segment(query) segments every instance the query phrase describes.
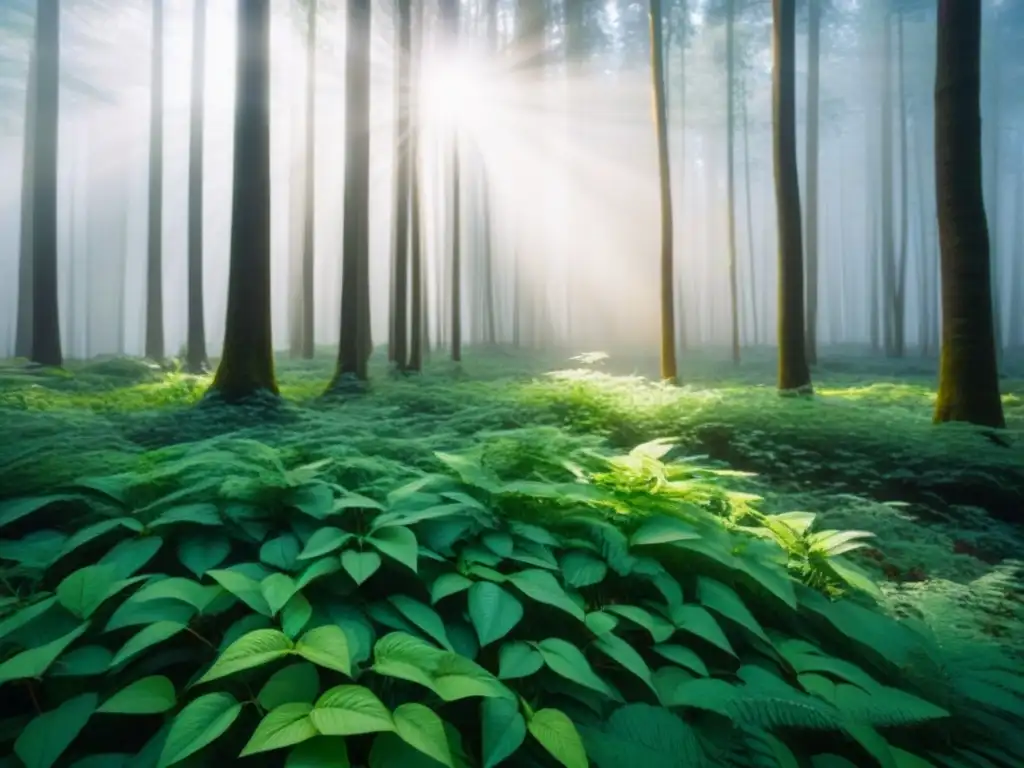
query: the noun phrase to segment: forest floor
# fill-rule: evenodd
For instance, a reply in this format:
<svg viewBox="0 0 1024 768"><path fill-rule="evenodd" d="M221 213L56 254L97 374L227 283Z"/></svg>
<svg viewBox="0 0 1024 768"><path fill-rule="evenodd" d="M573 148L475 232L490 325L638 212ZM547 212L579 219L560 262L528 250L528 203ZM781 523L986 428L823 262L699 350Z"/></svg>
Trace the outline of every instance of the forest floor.
<svg viewBox="0 0 1024 768"><path fill-rule="evenodd" d="M329 458L338 463L342 485L368 494L412 470L436 470L435 451L459 451L478 443L512 475L587 445L611 444L624 450L659 436L677 440L681 456L698 456L710 466L740 471L724 480L736 491L757 494L764 512L802 510L818 514L818 528L868 530L877 534L877 545L854 555L882 584L889 606L939 616L969 633L995 638L1014 653L1024 653L1024 583L1020 569L1024 530L1007 521L1024 519L1024 369L1001 381L1008 430L997 439L970 426L930 424L936 386L933 360L884 361L830 352L815 370L814 398L779 397L774 388L774 357L767 351L752 351L739 367L710 353L686 356L680 365L684 386L668 389L638 375L651 372L652 360L613 355L528 355L519 352L469 350L461 367L437 359L415 378L390 376L376 354L368 392L339 401L319 398L334 365L330 354L309 362L280 360L278 373L285 405L226 408L198 404L210 379L156 369L136 361L120 359L73 364L64 372L41 372L17 362L0 363L0 416L5 444L0 449L0 498L49 492L81 476L105 475L145 466L153 451L225 435L256 440L273 447L291 463Z"/></svg>

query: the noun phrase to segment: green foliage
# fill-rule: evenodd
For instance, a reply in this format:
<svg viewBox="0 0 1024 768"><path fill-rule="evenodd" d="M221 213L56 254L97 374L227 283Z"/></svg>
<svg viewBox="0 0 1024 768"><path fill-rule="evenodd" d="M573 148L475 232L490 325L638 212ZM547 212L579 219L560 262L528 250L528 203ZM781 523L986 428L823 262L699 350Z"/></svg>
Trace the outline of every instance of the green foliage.
<svg viewBox="0 0 1024 768"><path fill-rule="evenodd" d="M440 452L404 478L353 483L349 466L245 439L217 439L143 454L132 472L83 479L47 496L23 497L0 503L0 572L8 592L0 608L0 688L8 721L0 734L23 765L195 766L230 764L241 755L253 765L587 766L762 765L1019 765L1024 759L1024 679L987 645L948 643L918 621L900 621L884 612L874 580L846 558L869 534L815 529L813 514L764 513L755 496L729 489L729 473L667 459L673 444L655 440L619 456L561 439L538 442L515 430L492 435L485 449Z"/></svg>

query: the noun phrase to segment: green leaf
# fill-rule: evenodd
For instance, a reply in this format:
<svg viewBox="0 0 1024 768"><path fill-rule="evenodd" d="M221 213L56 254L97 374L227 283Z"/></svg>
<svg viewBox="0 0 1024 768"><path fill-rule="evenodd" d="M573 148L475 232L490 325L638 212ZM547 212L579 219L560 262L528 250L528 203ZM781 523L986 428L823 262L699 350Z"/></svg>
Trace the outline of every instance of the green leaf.
<svg viewBox="0 0 1024 768"><path fill-rule="evenodd" d="M65 751L84 728L96 709L98 697L95 693L86 693L67 700L55 709L37 716L22 730L14 745L14 752L26 768L49 768L54 765Z"/></svg>
<svg viewBox="0 0 1024 768"><path fill-rule="evenodd" d="M503 531L490 531L482 535L480 539L484 546L492 552L502 558L507 558L511 556L514 549L514 541L511 535Z"/></svg>
<svg viewBox="0 0 1024 768"><path fill-rule="evenodd" d="M322 520L330 515L334 504L334 490L323 482L313 482L291 489L290 493L289 504L303 513L318 520Z"/></svg>
<svg viewBox="0 0 1024 768"><path fill-rule="evenodd" d="M114 656L113 652L103 646L95 645L88 645L76 649L60 657L51 667L48 671L50 676L83 677L104 674L108 669Z"/></svg>
<svg viewBox="0 0 1024 768"><path fill-rule="evenodd" d="M300 744L290 752L285 762L285 768L350 768L350 764L345 739L340 737L318 736Z"/></svg>
<svg viewBox="0 0 1024 768"><path fill-rule="evenodd" d="M186 629L186 625L178 622L168 621L160 621L149 625L131 637L115 655L111 663L111 668L116 667L143 651L176 635Z"/></svg>
<svg viewBox="0 0 1024 768"><path fill-rule="evenodd" d="M315 727L321 734L333 736L349 736L393 730L394 724L391 714L374 693L365 687L353 685L343 685L332 688L324 693L317 701L310 717Z"/></svg>
<svg viewBox="0 0 1024 768"><path fill-rule="evenodd" d="M679 628L701 638L731 655L736 655L727 638L714 618L704 607L692 605L682 605L671 608L671 617L674 624Z"/></svg>
<svg viewBox="0 0 1024 768"><path fill-rule="evenodd" d="M89 627L89 623L85 623L66 634L46 644L22 652L10 658L0 665L0 684L14 680L41 677L66 648L79 637L86 632Z"/></svg>
<svg viewBox="0 0 1024 768"><path fill-rule="evenodd" d="M308 714L313 710L311 704L294 702L280 705L268 713L261 721L240 754L241 757L295 745L319 735Z"/></svg>
<svg viewBox="0 0 1024 768"><path fill-rule="evenodd" d="M152 529L167 525L180 524L184 523L212 527L221 526L223 523L219 516L217 506L211 503L195 503L170 508L163 512L148 527Z"/></svg>
<svg viewBox="0 0 1024 768"><path fill-rule="evenodd" d="M282 628L289 637L293 639L297 637L303 628L312 617L313 610L311 604L301 593L297 593L287 602L281 612L280 617Z"/></svg>
<svg viewBox="0 0 1024 768"><path fill-rule="evenodd" d="M591 612L586 614L585 623L588 629L596 635L601 635L613 631L617 626L619 622L618 618L602 610Z"/></svg>
<svg viewBox="0 0 1024 768"><path fill-rule="evenodd" d="M598 637L593 644L595 648L617 662L636 676L657 694L651 674L650 669L642 657L631 645L621 638L610 633Z"/></svg>
<svg viewBox="0 0 1024 768"><path fill-rule="evenodd" d="M259 582L241 573L231 570L210 570L206 573L226 590L230 592L240 600L258 613L270 617L274 616L262 593Z"/></svg>
<svg viewBox="0 0 1024 768"><path fill-rule="evenodd" d="M280 573L273 573L260 582L261 592L270 610L272 615L276 615L297 592L298 588L294 580L286 574Z"/></svg>
<svg viewBox="0 0 1024 768"><path fill-rule="evenodd" d="M158 536L152 535L142 538L130 539L122 541L117 544L100 559L98 565L111 565L114 569L117 579L126 579L142 568L153 558L163 545L163 539Z"/></svg>
<svg viewBox="0 0 1024 768"><path fill-rule="evenodd" d="M418 543L415 535L411 529L402 527L388 527L374 531L366 537L365 541L389 557L403 564L413 571L417 572L418 554Z"/></svg>
<svg viewBox="0 0 1024 768"><path fill-rule="evenodd" d="M56 594L59 603L80 620L88 618L101 606L102 602L113 594L115 584L119 581L115 567L108 565L92 565L81 568L64 578L57 587Z"/></svg>
<svg viewBox="0 0 1024 768"><path fill-rule="evenodd" d="M666 659L697 674L705 677L709 675L706 665L696 652L684 646L672 644L657 644L650 649Z"/></svg>
<svg viewBox="0 0 1024 768"><path fill-rule="evenodd" d="M64 557L97 538L109 532L120 528L124 528L139 533L142 529L142 524L134 518L122 517L118 518L103 520L85 527L74 534L67 540L61 551L60 557Z"/></svg>
<svg viewBox="0 0 1024 768"><path fill-rule="evenodd" d="M219 692L202 696L189 703L173 720L162 749L157 768L166 768L187 758L210 744L224 734L236 720L241 711L242 705L230 694Z"/></svg>
<svg viewBox="0 0 1024 768"><path fill-rule="evenodd" d="M300 543L297 537L292 534L288 533L269 540L261 546L259 558L261 562L283 571L293 571L299 565Z"/></svg>
<svg viewBox="0 0 1024 768"><path fill-rule="evenodd" d="M339 626L325 625L311 630L303 635L295 645L294 652L309 661L326 668L341 672L347 676L351 676L351 659L348 642L345 632Z"/></svg>
<svg viewBox="0 0 1024 768"><path fill-rule="evenodd" d="M347 550L342 553L340 560L341 565L357 585L361 585L371 577L381 566L381 556L375 552L361 552L354 550Z"/></svg>
<svg viewBox="0 0 1024 768"><path fill-rule="evenodd" d="M395 729L399 737L409 745L450 768L454 768L454 763L443 722L439 716L426 706L416 703L407 703L399 706L393 713Z"/></svg>
<svg viewBox="0 0 1024 768"><path fill-rule="evenodd" d="M329 556L315 561L303 570L296 582L299 589L303 589L308 585L314 581L337 572L342 568L340 558Z"/></svg>
<svg viewBox="0 0 1024 768"><path fill-rule="evenodd" d="M639 703L621 707L612 714L602 728L580 728L590 758L598 768L618 768L629 765L643 766L647 768L674 768L707 764L707 759L696 733L691 726L665 708Z"/></svg>
<svg viewBox="0 0 1024 768"><path fill-rule="evenodd" d="M205 586L191 579L176 577L162 579L149 583L132 596L131 602L145 602L155 600L171 599L180 601L189 605L201 612L207 608L224 591L218 586Z"/></svg>
<svg viewBox="0 0 1024 768"><path fill-rule="evenodd" d="M319 674L315 665L307 662L299 662L280 669L270 677L259 692L257 699L261 706L268 711L289 703L304 703L311 704L316 698L319 688Z"/></svg>
<svg viewBox="0 0 1024 768"><path fill-rule="evenodd" d="M866 593L876 600L883 600L883 594L870 576L852 563L837 557L832 557L827 560L827 565L836 575L850 586Z"/></svg>
<svg viewBox="0 0 1024 768"><path fill-rule="evenodd" d="M231 543L226 536L215 534L193 535L184 537L178 547L177 553L180 561L187 569L198 577L202 577L207 571L215 568L223 562L230 553Z"/></svg>
<svg viewBox="0 0 1024 768"><path fill-rule="evenodd" d="M564 555L560 564L563 579L567 585L578 588L590 586L600 583L607 576L608 566L604 561L592 554L581 550L572 550Z"/></svg>
<svg viewBox="0 0 1024 768"><path fill-rule="evenodd" d="M482 753L484 768L492 768L511 756L523 743L527 732L526 723L520 712L516 702L508 699L486 698L481 702Z"/></svg>
<svg viewBox="0 0 1024 768"><path fill-rule="evenodd" d="M633 534L630 539L630 546L643 546L674 543L674 542L701 539L700 534L691 526L679 519L665 515L657 515L644 522Z"/></svg>
<svg viewBox="0 0 1024 768"><path fill-rule="evenodd" d="M585 611L573 601L551 573L538 569L529 569L509 575L508 581L533 600L558 608L570 614L582 622L585 618Z"/></svg>
<svg viewBox="0 0 1024 768"><path fill-rule="evenodd" d="M0 503L0 527L5 526L56 503L81 500L80 496L68 494L57 494L44 496L20 498L10 500Z"/></svg>
<svg viewBox="0 0 1024 768"><path fill-rule="evenodd" d="M697 592L698 599L704 606L718 614L742 626L764 641L771 642L760 625L734 590L718 581L705 577L698 577Z"/></svg>
<svg viewBox="0 0 1024 768"><path fill-rule="evenodd" d="M589 763L582 740L575 726L566 714L557 709L547 708L536 711L528 720L527 727L531 735L560 763L567 768L589 768Z"/></svg>
<svg viewBox="0 0 1024 768"><path fill-rule="evenodd" d="M675 627L670 623L661 617L637 606L621 604L607 605L604 610L624 618L646 629L651 635L653 640L657 643L667 641L675 632Z"/></svg>
<svg viewBox="0 0 1024 768"><path fill-rule="evenodd" d="M485 646L506 636L523 618L524 610L521 602L507 591L498 585L490 582L477 582L469 589L468 608L470 619L477 633L481 646Z"/></svg>
<svg viewBox="0 0 1024 768"><path fill-rule="evenodd" d="M426 634L448 650L453 650L445 629L444 623L440 616L430 607L404 595L394 595L389 598L389 602L407 619Z"/></svg>
<svg viewBox="0 0 1024 768"><path fill-rule="evenodd" d="M0 622L0 639L4 639L22 627L44 614L58 602L56 596L52 596L28 605Z"/></svg>
<svg viewBox="0 0 1024 768"><path fill-rule="evenodd" d="M475 583L459 573L446 573L435 579L431 586L431 603L435 604L446 597L459 593L468 589Z"/></svg>
<svg viewBox="0 0 1024 768"><path fill-rule="evenodd" d="M560 638L548 638L537 644L537 648L541 654L546 665L557 674L571 681L612 698L617 698L615 693L594 671L584 655L577 647Z"/></svg>
<svg viewBox="0 0 1024 768"><path fill-rule="evenodd" d="M234 642L222 652L212 666L196 683L201 684L245 670L263 665L287 655L292 651L293 643L283 633L275 629L259 629L248 633Z"/></svg>
<svg viewBox="0 0 1024 768"><path fill-rule="evenodd" d="M503 679L510 679L528 677L534 674L544 666L544 658L541 652L528 643L521 641L505 642L501 647L499 653L499 669L498 678Z"/></svg>
<svg viewBox="0 0 1024 768"><path fill-rule="evenodd" d="M311 559L332 553L339 549L352 538L352 534L333 526L326 526L315 531L306 543L304 548L298 556L299 560Z"/></svg>
<svg viewBox="0 0 1024 768"><path fill-rule="evenodd" d="M176 693L173 683L165 676L149 676L133 682L105 701L97 711L104 713L138 715L163 713L173 708L176 703Z"/></svg>

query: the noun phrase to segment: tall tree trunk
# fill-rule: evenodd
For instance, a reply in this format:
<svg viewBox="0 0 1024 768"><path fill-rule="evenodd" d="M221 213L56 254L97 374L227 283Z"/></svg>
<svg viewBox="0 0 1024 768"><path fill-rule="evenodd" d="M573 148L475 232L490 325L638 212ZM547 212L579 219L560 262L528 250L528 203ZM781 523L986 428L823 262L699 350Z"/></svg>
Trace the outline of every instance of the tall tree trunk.
<svg viewBox="0 0 1024 768"><path fill-rule="evenodd" d="M420 176L421 159L419 149L421 130L420 90L419 85L421 56L423 44L423 4L416 1L414 13L415 40L411 44L410 50L412 58L408 80L410 88L410 123L408 152L410 168L409 182L410 192L410 330L408 370L417 372L422 369L423 353L428 326L424 297L425 287L425 274L423 269Z"/></svg>
<svg viewBox="0 0 1024 768"><path fill-rule="evenodd" d="M456 362L461 361L462 339L462 266L461 229L460 126L456 124L448 128L452 132L448 140L450 151L450 171L451 189L450 200L451 250L451 285L449 318L451 339L451 359ZM444 36L449 47L453 50L459 45L459 2L455 0L443 0L441 4L442 22L444 26Z"/></svg>
<svg viewBox="0 0 1024 768"><path fill-rule="evenodd" d="M895 334L896 272L894 248L893 219L893 140L892 47L892 21L887 9L884 14L882 65L882 101L880 126L881 134L881 233L882 241L883 329L885 353L890 357L895 355Z"/></svg>
<svg viewBox="0 0 1024 768"><path fill-rule="evenodd" d="M739 302L738 290L735 197L735 6L735 0L727 0L727 35L726 42L727 76L727 210L731 327L731 346L733 363L740 362Z"/></svg>
<svg viewBox="0 0 1024 768"><path fill-rule="evenodd" d="M203 191L205 84L206 0L194 0L192 68L192 94L189 163L188 284L188 318L186 368L196 374L206 369L207 363L203 285L203 246L204 196Z"/></svg>
<svg viewBox="0 0 1024 768"><path fill-rule="evenodd" d="M392 336L389 343L394 364L400 371L406 367L408 340L409 207L410 183L410 120L409 109L411 26L411 0L398 0L396 19L396 88L395 181L393 262L394 266L394 282L392 288L391 324Z"/></svg>
<svg viewBox="0 0 1024 768"><path fill-rule="evenodd" d="M61 366L63 361L60 333L58 283L58 240L57 227L59 92L60 58L60 4L54 0L39 0L37 7L35 46L37 61L35 88L36 121L32 151L32 185L33 193L32 216L32 307L31 360L42 365Z"/></svg>
<svg viewBox="0 0 1024 768"><path fill-rule="evenodd" d="M796 140L795 91L795 0L773 0L773 150L779 246L778 260L779 290L778 353L778 388L782 391L811 389L811 380L805 349L804 295L801 222Z"/></svg>
<svg viewBox="0 0 1024 768"><path fill-rule="evenodd" d="M819 130L820 54L821 0L808 0L808 59L806 144L807 204L806 239L806 300L807 304L806 331L806 350L809 364L817 363L817 333L819 288L818 284L819 262L818 244Z"/></svg>
<svg viewBox="0 0 1024 768"><path fill-rule="evenodd" d="M348 18L346 46L346 141L341 327L338 357L335 375L329 389L340 387L349 378L366 381L367 375L363 303L365 297L361 295L369 284L364 273L368 265L369 142L371 9L369 0L348 0Z"/></svg>
<svg viewBox="0 0 1024 768"><path fill-rule="evenodd" d="M681 0L680 13L681 17L680 38L680 79L679 98L680 120L680 134L678 174L679 175L677 203L679 209L685 211L686 153L687 144L686 139L686 79L687 75L686 56L689 22L689 0ZM686 319L686 302L682 301L679 307L678 318L678 336L679 348L685 352L688 347L688 329ZM685 296L684 288L685 278L680 285L679 296Z"/></svg>
<svg viewBox="0 0 1024 768"><path fill-rule="evenodd" d="M229 401L237 401L259 392L278 393L274 369L271 311L271 244L270 109L270 46L271 0L238 0L237 13L238 30L234 138L233 190L228 298L223 352L211 389Z"/></svg>
<svg viewBox="0 0 1024 768"><path fill-rule="evenodd" d="M900 11L897 16L898 32L898 56L900 143L900 173L901 211L899 260L894 288L893 306L894 320L894 354L898 357L903 357L905 349L906 306L905 306L908 253L909 208L908 203L908 156L907 123L904 66L904 36L903 15Z"/></svg>
<svg viewBox="0 0 1024 768"><path fill-rule="evenodd" d="M743 136L744 146L744 175L746 206L746 220L747 226L750 311L752 322L752 338L755 345L760 344L760 334L758 316L756 260L752 208L752 186L750 156L748 115L747 96L745 81L741 80Z"/></svg>
<svg viewBox="0 0 1024 768"><path fill-rule="evenodd" d="M163 160L163 0L152 0L152 37L149 172L148 246L147 251L147 289L145 355L152 360L161 361L165 357L164 341L162 258L162 206Z"/></svg>
<svg viewBox="0 0 1024 768"><path fill-rule="evenodd" d="M302 323L301 354L303 359L313 359L315 352L315 297L314 293L315 275L315 215L316 209L315 186L316 164L316 101L317 79L316 72L317 52L317 0L309 0L307 28L307 72L305 114L305 150L303 244L302 267Z"/></svg>
<svg viewBox="0 0 1024 768"><path fill-rule="evenodd" d="M1015 257L1011 265L1011 289L1009 310L1010 326L1008 330L1008 348L1019 349L1024 346L1024 148L1018 153L1018 167L1015 175L1016 191L1015 244Z"/></svg>
<svg viewBox="0 0 1024 768"><path fill-rule="evenodd" d="M15 348L15 357L26 358L32 355L33 285L33 223L34 189L33 181L37 118L37 64L38 54L34 44L29 57L25 110L21 196L19 258L18 307Z"/></svg>
<svg viewBox="0 0 1024 768"><path fill-rule="evenodd" d="M660 182L661 256L660 294L661 332L660 372L662 380L674 383L678 376L676 353L674 307L673 246L673 216L665 96L665 84L663 55L662 6L661 0L650 0L649 8L651 41L651 63L653 86L653 96Z"/></svg>
<svg viewBox="0 0 1024 768"><path fill-rule="evenodd" d="M963 421L991 427L1005 426L999 390L990 272L989 241L982 189L980 90L981 5L960 0L939 0L935 99L936 186L941 256L942 310L943 323L938 392L934 417L936 422Z"/></svg>

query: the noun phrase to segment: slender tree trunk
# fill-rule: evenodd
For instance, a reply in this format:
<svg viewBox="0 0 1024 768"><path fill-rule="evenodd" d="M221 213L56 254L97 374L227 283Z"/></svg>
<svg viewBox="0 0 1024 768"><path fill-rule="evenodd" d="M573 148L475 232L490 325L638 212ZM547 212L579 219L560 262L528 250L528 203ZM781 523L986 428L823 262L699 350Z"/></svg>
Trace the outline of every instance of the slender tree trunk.
<svg viewBox="0 0 1024 768"><path fill-rule="evenodd" d="M353 377L364 382L367 378L367 362L363 324L365 320L363 292L368 284L364 272L368 265L369 132L371 9L369 0L348 0L348 20L346 46L346 143L341 330L336 373L329 389L340 387L344 380Z"/></svg>
<svg viewBox="0 0 1024 768"><path fill-rule="evenodd" d="M903 17L901 12L897 15L898 43L898 56L900 143L901 211L899 260L894 288L893 307L894 354L898 357L902 357L905 351L906 306L905 306L908 253L909 210L908 203L908 156L907 123L904 66L904 40Z"/></svg>
<svg viewBox="0 0 1024 768"><path fill-rule="evenodd" d="M1008 347L1019 350L1024 344L1024 149L1018 155L1018 166L1016 174L1016 204L1015 209L1018 213L1015 219L1015 257L1011 266L1011 288L1009 314L1011 322L1008 331Z"/></svg>
<svg viewBox="0 0 1024 768"><path fill-rule="evenodd" d="M806 294L807 309L806 326L806 349L809 364L817 363L817 339L819 282L818 223L819 187L819 108L821 0L808 0L808 60L806 145L807 203L806 240L806 275L807 279Z"/></svg>
<svg viewBox="0 0 1024 768"><path fill-rule="evenodd" d="M32 187L33 193L32 216L32 307L31 360L42 365L61 366L63 361L60 333L58 283L58 247L57 224L60 45L60 4L54 0L42 0L37 7L35 46L37 61L35 88L36 121L32 149Z"/></svg>
<svg viewBox="0 0 1024 768"><path fill-rule="evenodd" d="M936 184L941 255L943 328L938 393L934 417L936 422L963 421L991 427L1005 426L999 390L990 271L989 241L982 189L980 91L981 5L960 0L939 0L935 106Z"/></svg>
<svg viewBox="0 0 1024 768"><path fill-rule="evenodd" d="M656 135L657 141L660 184L661 261L660 290L661 318L661 340L660 371L662 380L675 383L678 376L675 338L673 256L673 215L665 95L665 83L663 54L662 5L661 0L650 0L649 8L651 39L651 62Z"/></svg>
<svg viewBox="0 0 1024 768"><path fill-rule="evenodd" d="M409 140L410 126L409 103L410 80L411 16L411 0L397 0L396 28L396 96L395 175L394 188L395 194L394 209L395 213L393 254L394 278L392 289L391 324L392 336L389 342L393 362L399 370L404 369L407 361L408 328L409 220L410 170Z"/></svg>
<svg viewBox="0 0 1024 768"><path fill-rule="evenodd" d="M303 244L302 267L302 321L301 354L304 359L313 359L315 352L315 226L316 203L315 190L316 166L316 102L317 80L317 21L318 5L317 0L309 0L307 27L307 70L305 114L305 151Z"/></svg>
<svg viewBox="0 0 1024 768"><path fill-rule="evenodd" d="M192 67L192 103L189 156L188 290L187 370L194 373L204 371L207 365L203 287L203 246L204 196L203 192L205 79L206 0L194 0Z"/></svg>
<svg viewBox="0 0 1024 768"><path fill-rule="evenodd" d="M450 127L452 133L449 139L451 192L450 199L451 215L451 285L449 319L450 325L451 359L456 362L461 361L462 341L462 275L460 147L460 132L458 124ZM442 0L441 9L444 33L448 46L454 50L459 45L459 2L455 0Z"/></svg>
<svg viewBox="0 0 1024 768"><path fill-rule="evenodd" d="M37 52L34 45L29 55L25 110L21 196L19 259L18 307L15 348L15 357L26 358L32 355L33 285L33 222L34 188L33 181L37 118Z"/></svg>
<svg viewBox="0 0 1024 768"><path fill-rule="evenodd" d="M689 0L681 0L680 12L681 16L680 41L680 80L679 97L680 119L680 136L678 173L679 177L677 203L680 210L685 212L686 153L687 144L686 139L686 81L687 75L686 54L689 24ZM688 347L688 328L686 320L686 311L687 305L685 301L681 301L678 313L678 337L679 347L684 353ZM680 285L679 294L681 298L685 296L684 286L685 280Z"/></svg>
<svg viewBox="0 0 1024 768"><path fill-rule="evenodd" d="M238 30L235 109L232 217L228 297L223 351L211 389L230 403L260 392L278 393L274 369L271 311L271 262L270 91L270 48L271 0L238 0L237 15Z"/></svg>
<svg viewBox="0 0 1024 768"><path fill-rule="evenodd" d="M782 391L811 389L811 380L805 349L804 296L799 181L797 166L795 99L795 0L773 0L773 151L775 170L775 189L779 244L778 388Z"/></svg>
<svg viewBox="0 0 1024 768"><path fill-rule="evenodd" d="M896 270L894 248L893 219L893 136L892 51L892 20L886 10L884 16L882 64L882 102L880 128L881 132L881 210L883 317L884 348L887 356L895 356L896 288Z"/></svg>
<svg viewBox="0 0 1024 768"><path fill-rule="evenodd" d="M752 186L750 156L748 115L747 96L745 81L742 81L742 111L744 154L744 175L746 206L746 221L747 225L750 310L752 322L752 336L754 345L760 344L760 335L758 317L758 304L757 300L758 286L756 270L755 245L753 226L752 203Z"/></svg>
<svg viewBox="0 0 1024 768"><path fill-rule="evenodd" d="M424 298L425 276L423 268L420 181L421 158L419 148L421 134L419 77L423 36L423 3L415 2L414 9L415 40L410 47L412 58L408 80L410 88L410 121L408 154L410 166L409 182L410 188L410 346L407 370L419 372L422 368L423 352L428 325Z"/></svg>
<svg viewBox="0 0 1024 768"><path fill-rule="evenodd" d="M727 36L726 40L727 80L727 211L729 266L732 358L734 363L740 363L739 302L737 272L737 260L735 196L735 60L735 0L727 0Z"/></svg>
<svg viewBox="0 0 1024 768"><path fill-rule="evenodd" d="M162 259L162 206L163 160L163 0L152 0L152 43L149 165L149 191L147 269L147 298L145 352L146 357L160 362L165 358L164 341Z"/></svg>

